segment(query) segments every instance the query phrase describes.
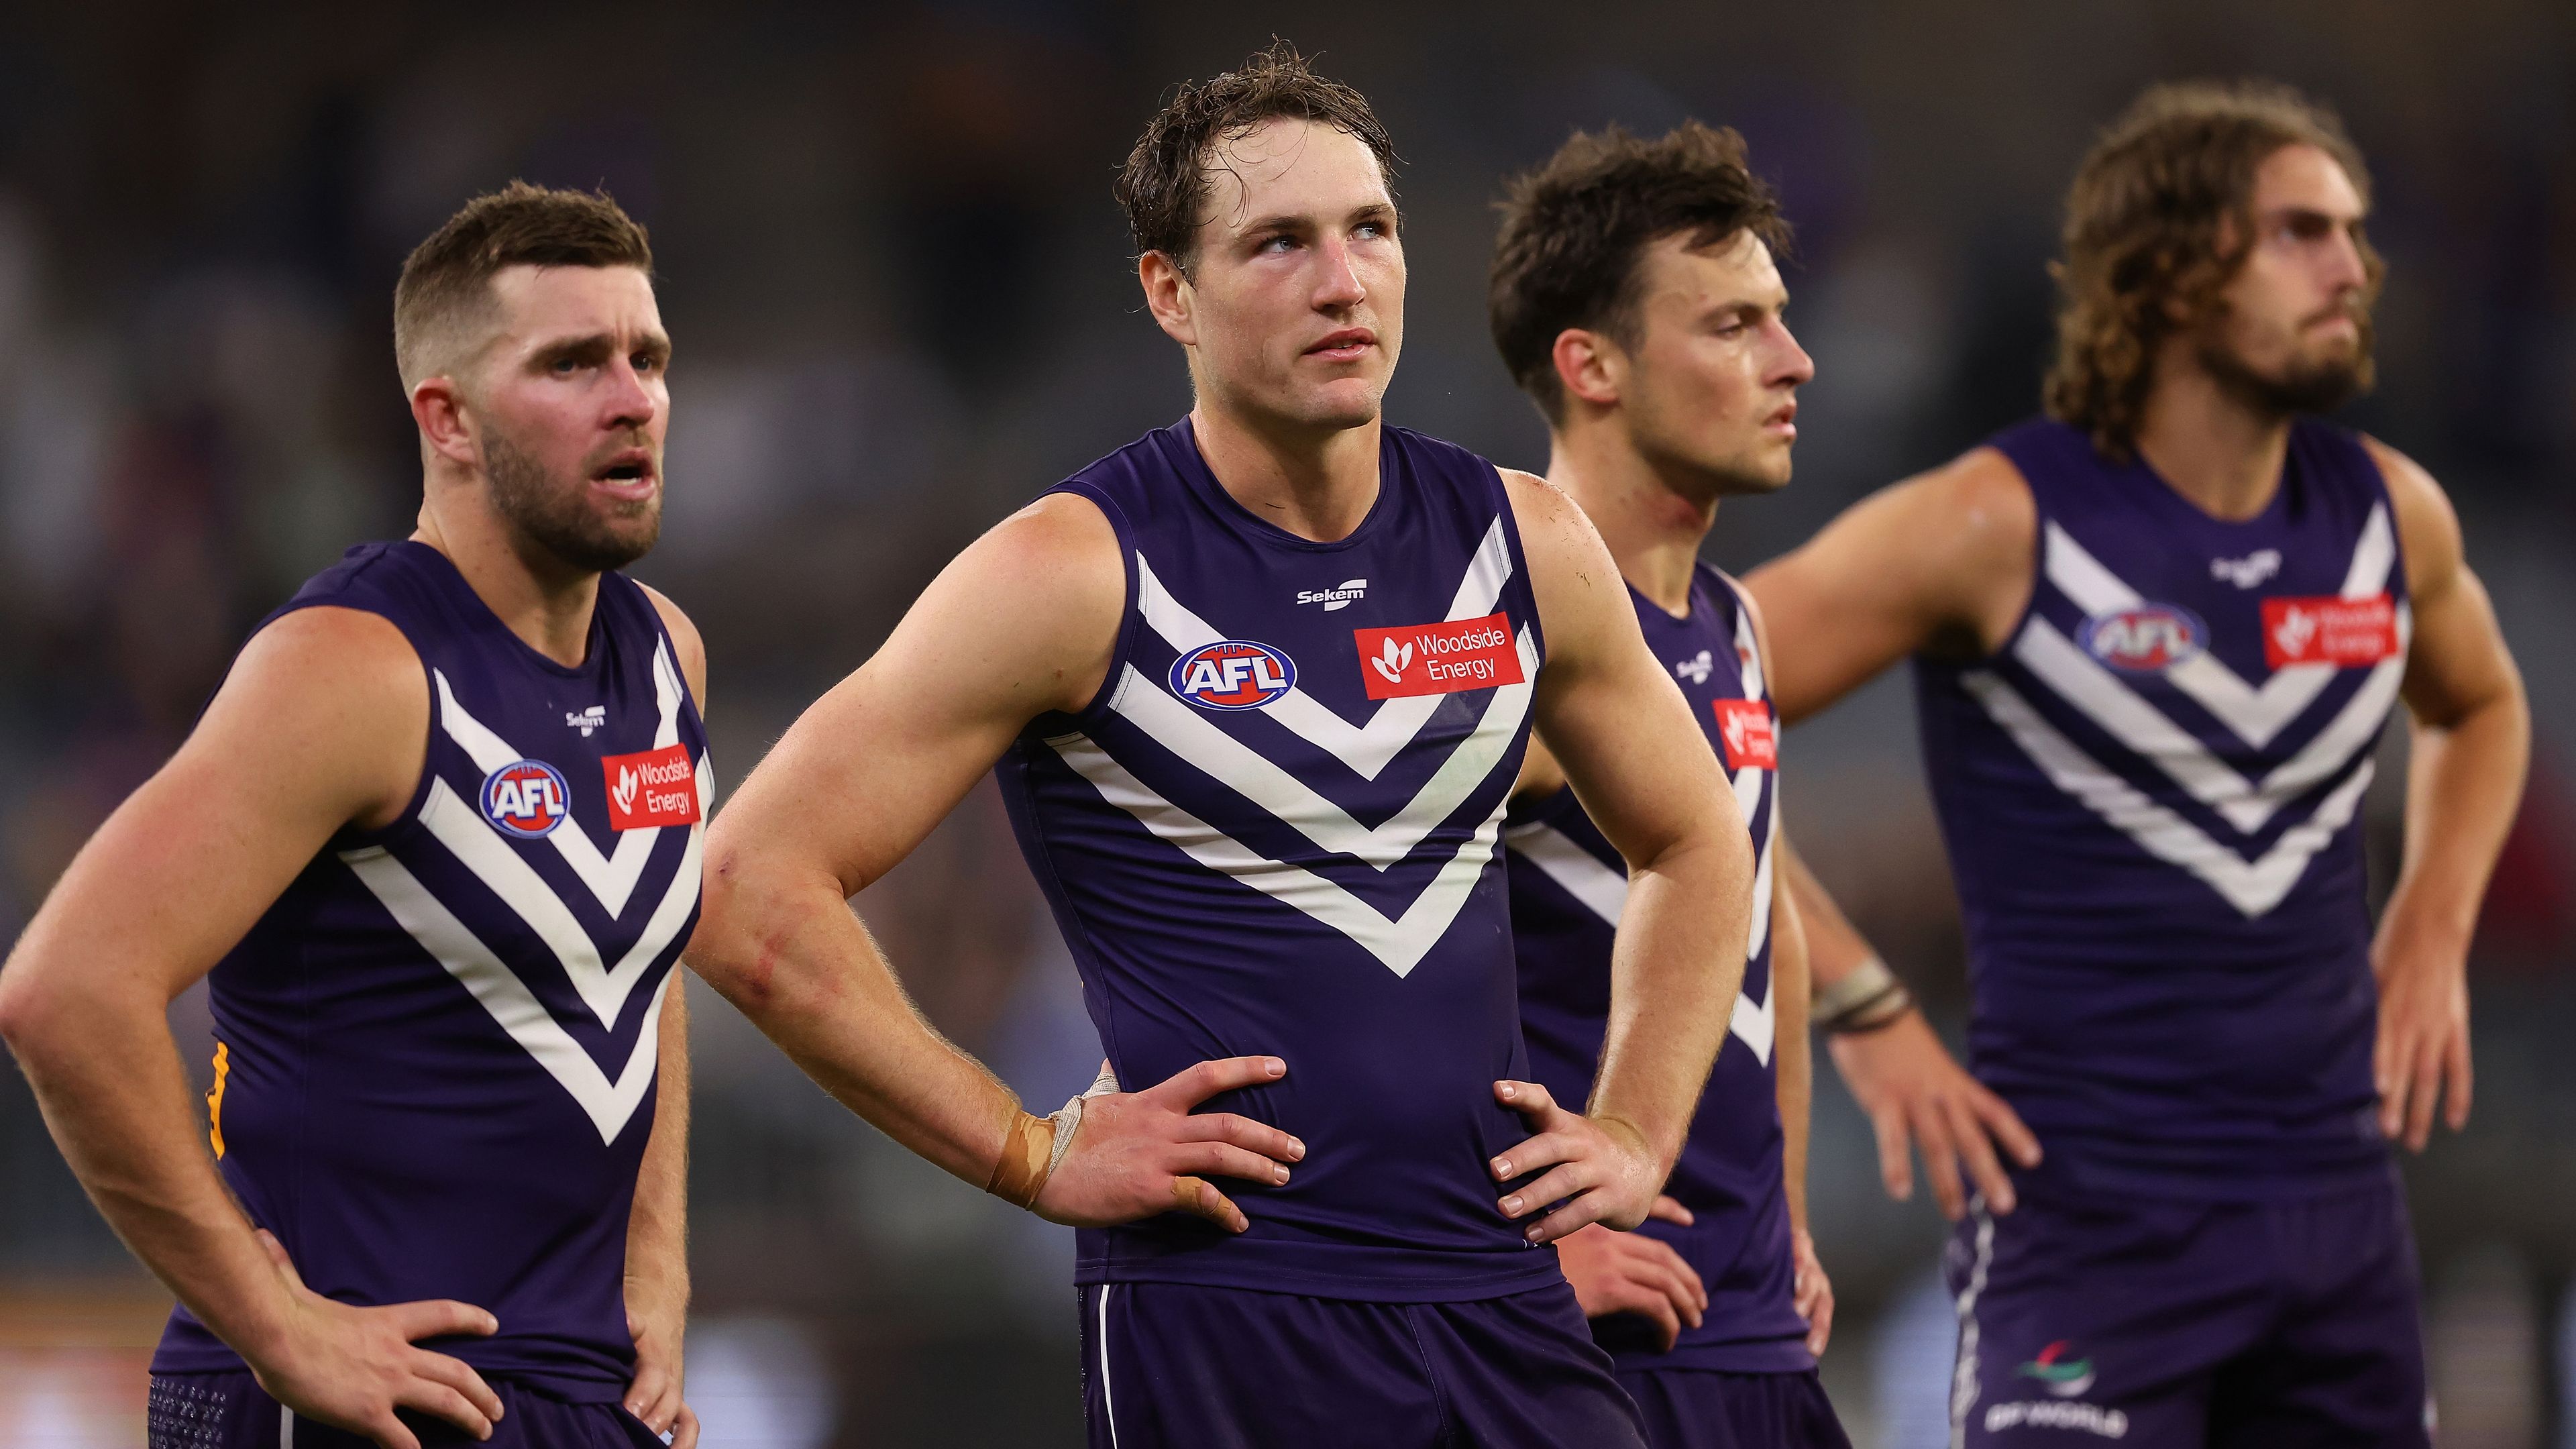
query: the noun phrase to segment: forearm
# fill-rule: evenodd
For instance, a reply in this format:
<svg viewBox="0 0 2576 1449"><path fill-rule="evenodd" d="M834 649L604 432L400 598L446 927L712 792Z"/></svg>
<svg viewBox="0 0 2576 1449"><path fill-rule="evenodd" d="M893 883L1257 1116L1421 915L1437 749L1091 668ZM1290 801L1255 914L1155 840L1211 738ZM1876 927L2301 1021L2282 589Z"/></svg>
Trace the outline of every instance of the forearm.
<svg viewBox="0 0 2576 1449"><path fill-rule="evenodd" d="M2450 726L2415 726L2408 782L2408 815L2402 866L2383 920L2383 933L2424 933L2448 952L2466 952L2492 870L2519 803L2528 763L2530 727L2527 705L2518 689L2494 698Z"/></svg>
<svg viewBox="0 0 2576 1449"><path fill-rule="evenodd" d="M1808 1231L1807 1169L1812 1099L1812 1048L1809 1033L1809 953L1801 917L1784 885L1776 894L1772 928L1772 969L1771 1000L1774 1004L1774 1038L1777 1104L1782 1124L1784 1192L1793 1231Z"/></svg>
<svg viewBox="0 0 2576 1449"><path fill-rule="evenodd" d="M1738 827L1634 869L1613 950L1611 999L1599 1075L1586 1113L1594 1118L1625 1123L1668 1167L1677 1155L1730 1021L1743 976L1752 865L1749 839Z"/></svg>
<svg viewBox="0 0 2576 1449"><path fill-rule="evenodd" d="M753 864L740 875L766 884L731 884L709 890L709 920L692 943L688 964L742 1012L829 1094L907 1148L978 1187L988 1183L1019 1105L1015 1094L930 1026L903 991L878 948L827 875L798 876Z"/></svg>
<svg viewBox="0 0 2576 1449"><path fill-rule="evenodd" d="M655 1118L640 1171L629 1224L626 1277L630 1290L663 1312L685 1315L691 1292L687 1247L686 1215L691 1079L684 981L674 980L664 1003L659 1032Z"/></svg>
<svg viewBox="0 0 2576 1449"><path fill-rule="evenodd" d="M252 1224L223 1186L195 1117L192 1090L166 1022L166 1004L140 996L64 991L14 1003L8 1038L60 1150L96 1206L127 1246L211 1332L256 1363L281 1333L292 1303Z"/></svg>

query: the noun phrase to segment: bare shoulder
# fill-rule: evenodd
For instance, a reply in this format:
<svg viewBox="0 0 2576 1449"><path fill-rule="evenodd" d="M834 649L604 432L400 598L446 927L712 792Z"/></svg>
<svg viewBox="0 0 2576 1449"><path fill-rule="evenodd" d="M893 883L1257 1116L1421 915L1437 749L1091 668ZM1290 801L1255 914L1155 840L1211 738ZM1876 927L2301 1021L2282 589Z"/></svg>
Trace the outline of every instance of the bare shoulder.
<svg viewBox="0 0 2576 1449"><path fill-rule="evenodd" d="M2455 508L2433 476L2415 460L2378 439L2363 434L2362 443L2382 475L2389 497L2411 593L2421 594L2449 579L2464 563L2464 541Z"/></svg>
<svg viewBox="0 0 2576 1449"><path fill-rule="evenodd" d="M918 678L982 712L988 707L1010 712L1077 711L1098 693L1114 653L1126 605L1127 574L1116 530L1098 505L1078 494L1049 494L1000 521L960 553L925 591L879 656L918 673Z"/></svg>
<svg viewBox="0 0 2576 1449"><path fill-rule="evenodd" d="M2028 481L1999 449L1982 445L1945 464L1891 486L1884 495L1917 539L1963 564L2019 563L2028 559L2037 534L2037 510Z"/></svg>
<svg viewBox="0 0 2576 1449"><path fill-rule="evenodd" d="M246 645L174 764L212 765L221 776L248 781L292 776L347 807L346 817L379 824L407 803L424 760L431 708L429 687L418 653L396 625L379 614L344 606L314 606L283 615L260 630Z"/></svg>
<svg viewBox="0 0 2576 1449"><path fill-rule="evenodd" d="M660 590L639 581L638 585L649 599L673 643L680 668L701 713L705 711L707 677L706 654L701 633L682 609Z"/></svg>
<svg viewBox="0 0 2576 1449"><path fill-rule="evenodd" d="M1560 600L1593 596L1625 598L1616 564L1591 521L1571 497L1545 479L1523 471L1499 467L1543 613Z"/></svg>

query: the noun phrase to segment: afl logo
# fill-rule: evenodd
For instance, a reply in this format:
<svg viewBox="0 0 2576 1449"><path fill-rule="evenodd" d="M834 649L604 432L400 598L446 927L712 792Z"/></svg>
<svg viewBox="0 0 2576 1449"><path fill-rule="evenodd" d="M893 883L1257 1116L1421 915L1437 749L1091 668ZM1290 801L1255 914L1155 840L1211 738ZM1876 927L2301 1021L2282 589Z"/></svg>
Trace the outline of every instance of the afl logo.
<svg viewBox="0 0 2576 1449"><path fill-rule="evenodd" d="M481 794L483 814L500 830L518 837L531 839L545 837L566 819L569 813L569 795L566 777L551 764L531 759L521 759L499 767L487 776Z"/></svg>
<svg viewBox="0 0 2576 1449"><path fill-rule="evenodd" d="M2208 637L2205 625L2194 613L2175 605L2145 603L2129 609L2092 618L2084 627L2083 642L2087 652L2111 667L2129 672L2156 672L2204 653Z"/></svg>
<svg viewBox="0 0 2576 1449"><path fill-rule="evenodd" d="M1215 710L1239 710L1257 708L1278 699L1295 685L1297 674L1293 661L1283 652L1265 644L1239 640L1220 640L1187 652L1175 661L1168 675L1172 692L1200 707Z"/></svg>

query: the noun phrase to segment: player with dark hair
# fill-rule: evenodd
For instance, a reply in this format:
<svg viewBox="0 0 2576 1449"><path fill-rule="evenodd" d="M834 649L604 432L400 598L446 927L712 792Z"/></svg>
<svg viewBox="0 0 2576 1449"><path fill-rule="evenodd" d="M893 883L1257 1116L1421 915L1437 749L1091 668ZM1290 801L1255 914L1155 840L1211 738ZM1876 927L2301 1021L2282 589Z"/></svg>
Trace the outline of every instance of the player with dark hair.
<svg viewBox="0 0 2576 1449"><path fill-rule="evenodd" d="M425 499L410 539L357 546L260 624L180 751L100 828L36 916L0 978L0 1022L72 1167L125 1241L181 1300L152 1363L151 1444L176 1449L454 1442L440 1433L546 1448L693 1443L696 1422L680 1400L686 1104L685 1022L672 969L697 913L706 774L701 643L675 606L615 571L645 554L659 535L669 344L658 316L646 233L605 197L516 185L473 200L410 256L395 293L397 359L420 436ZM207 976L217 1044L203 1140L164 1015L172 997Z"/></svg>
<svg viewBox="0 0 2576 1449"><path fill-rule="evenodd" d="M1776 722L1764 688L1768 654L1760 617L1735 582L1697 558L1723 499L1773 492L1790 481L1798 390L1814 372L1782 316L1789 297L1774 260L1789 229L1736 133L1691 122L1651 141L1616 130L1574 136L1547 162L1511 182L1491 271L1488 309L1497 348L1551 425L1550 480L1580 506L1607 543L1647 642L1685 695L1746 819L1757 862L1747 959L1730 1029L1655 1218L1632 1235L1587 1226L1559 1243L1565 1271L1657 1447L1848 1448L1814 1365L1830 1331L1831 1293L1806 1230L1805 1173L1810 1078L1805 948L1774 859L1781 837ZM1505 831L1524 1032L1537 1078L1560 1096L1579 1095L1598 1069L1626 872L1544 743L1534 741L1523 764Z"/></svg>
<svg viewBox="0 0 2576 1449"><path fill-rule="evenodd" d="M1742 973L1753 863L1744 824L1675 684L1646 650L1600 539L1554 488L1380 419L1401 341L1406 274L1386 138L1364 100L1277 44L1237 71L1181 88L1145 131L1119 181L1152 317L1187 353L1196 402L1188 416L1088 466L960 554L868 663L807 712L736 796L711 844L708 916L690 960L840 1098L933 1161L1051 1219L1078 1224L1086 1414L1100 1449L1185 1445L1638 1445L1639 1427L1547 1245L1590 1223L1635 1227L1673 1165ZM1117 1080L1164 1085L1089 1097L1041 1119L918 1020L844 900L895 863L996 763L1024 850L1063 927ZM1600 1077L1580 1110L1531 1080L1521 1042L1498 832L1533 724L1631 868Z"/></svg>
<svg viewBox="0 0 2576 1449"><path fill-rule="evenodd" d="M1959 1307L1953 1442L2260 1446L2425 1444L2429 1417L2411 1234L2387 1142L2423 1148L2439 1105L2456 1131L2470 1109L2465 957L2480 900L2520 792L2530 732L2523 692L2443 491L2403 454L2316 417L2366 388L2379 264L2362 231L2369 188L2359 155L2332 113L2279 86L2190 84L2153 88L2094 145L2068 196L2057 356L2046 386L2047 416L1858 504L1802 548L1749 577L1779 645L1770 684L1784 718L1803 718L1913 654L1925 753L1969 935L1975 1073L2048 1148L2002 1131L2019 1170L2002 1168L1981 1124L1957 1134L1979 1187L1946 1257ZM2374 937L2358 813L2386 718L2401 699L2413 721L2405 858ZM1902 1003L1902 993L1820 895L1799 891L1823 994ZM1881 1099L1882 1140L1902 1167L1902 1107Z"/></svg>

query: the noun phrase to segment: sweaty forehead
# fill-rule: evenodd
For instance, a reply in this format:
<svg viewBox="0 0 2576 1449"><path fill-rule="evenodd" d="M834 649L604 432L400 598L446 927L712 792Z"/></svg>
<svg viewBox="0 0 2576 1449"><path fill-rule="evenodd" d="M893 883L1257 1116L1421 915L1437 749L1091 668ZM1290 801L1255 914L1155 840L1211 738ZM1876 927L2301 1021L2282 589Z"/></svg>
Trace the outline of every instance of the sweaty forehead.
<svg viewBox="0 0 2576 1449"><path fill-rule="evenodd" d="M2256 172L2253 199L2254 210L2305 209L2343 217L2360 216L2366 208L2357 186L2339 162L2323 150L2303 143L2281 147L2263 160Z"/></svg>
<svg viewBox="0 0 2576 1449"><path fill-rule="evenodd" d="M1268 119L1243 132L1219 138L1209 152L1209 210L1203 224L1229 234L1269 217L1339 215L1373 204L1392 205L1383 170L1374 152L1359 138L1325 123L1285 117Z"/></svg>
<svg viewBox="0 0 2576 1449"><path fill-rule="evenodd" d="M497 308L500 333L522 344L541 345L561 337L606 334L621 336L659 335L662 329L651 281L641 269L629 266L511 266L494 275L491 285Z"/></svg>
<svg viewBox="0 0 2576 1449"><path fill-rule="evenodd" d="M1687 306L1741 304L1777 306L1786 301L1786 287L1768 246L1750 231L1740 231L1711 247L1693 247L1689 233L1672 233L1649 244L1641 258L1640 284L1645 295L1673 300Z"/></svg>

